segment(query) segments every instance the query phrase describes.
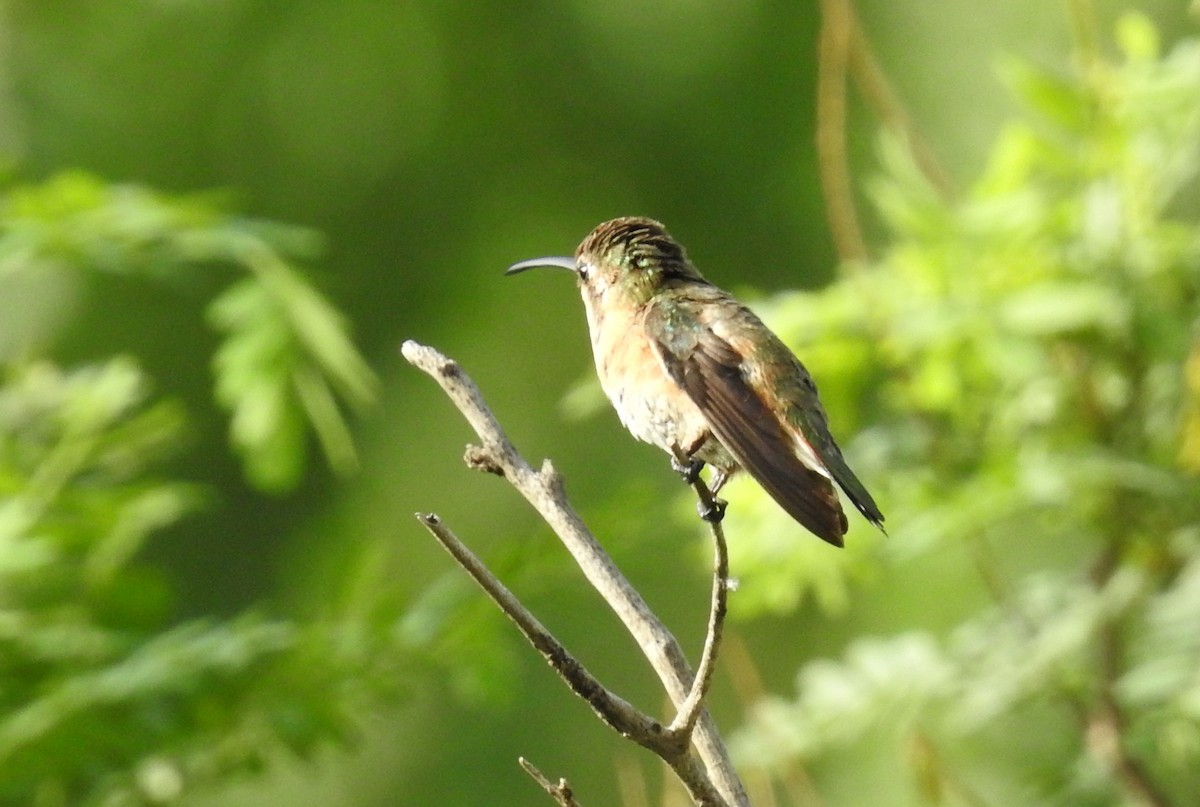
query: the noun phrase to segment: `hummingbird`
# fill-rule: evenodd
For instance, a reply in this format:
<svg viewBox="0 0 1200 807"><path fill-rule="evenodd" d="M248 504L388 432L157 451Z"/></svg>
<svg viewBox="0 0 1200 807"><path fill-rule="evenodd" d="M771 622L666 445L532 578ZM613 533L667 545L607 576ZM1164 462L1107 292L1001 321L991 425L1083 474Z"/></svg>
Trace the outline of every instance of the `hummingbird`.
<svg viewBox="0 0 1200 807"><path fill-rule="evenodd" d="M706 463L714 468L710 488L714 496L737 471L745 469L792 518L818 537L840 548L848 523L833 483L837 484L866 519L882 530L884 517L869 492L850 469L832 435L812 377L800 361L750 309L704 278L689 260L684 249L657 220L627 216L599 224L579 245L573 257L545 257L514 263L505 273L511 275L536 267L557 267L575 273L586 311L596 369L602 387L625 428L638 439L661 448L671 456L674 468L692 482ZM718 499L714 510L700 514L713 521L723 517L725 503Z"/></svg>

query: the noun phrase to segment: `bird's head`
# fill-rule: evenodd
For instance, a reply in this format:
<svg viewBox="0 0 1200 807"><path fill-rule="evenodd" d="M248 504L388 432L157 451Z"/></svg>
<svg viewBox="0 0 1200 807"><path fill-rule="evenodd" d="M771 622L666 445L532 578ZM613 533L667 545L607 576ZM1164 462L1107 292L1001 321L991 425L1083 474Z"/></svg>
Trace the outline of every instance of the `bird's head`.
<svg viewBox="0 0 1200 807"><path fill-rule="evenodd" d="M690 263L683 248L658 221L640 217L624 217L601 223L581 242L573 257L545 257L519 262L508 269L506 274L514 274L534 267L551 267L567 269L575 273L584 298L594 304L612 303L642 305L670 283L707 282Z"/></svg>

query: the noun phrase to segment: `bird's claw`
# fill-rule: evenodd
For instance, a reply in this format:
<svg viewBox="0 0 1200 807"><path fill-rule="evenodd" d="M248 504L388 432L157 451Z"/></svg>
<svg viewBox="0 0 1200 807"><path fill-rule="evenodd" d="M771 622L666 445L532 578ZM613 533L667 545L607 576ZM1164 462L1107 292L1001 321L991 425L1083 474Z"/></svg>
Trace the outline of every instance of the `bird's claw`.
<svg viewBox="0 0 1200 807"><path fill-rule="evenodd" d="M697 503L697 511L701 519L710 523L718 523L722 521L727 508L727 501L717 498L713 498L709 504L702 501Z"/></svg>
<svg viewBox="0 0 1200 807"><path fill-rule="evenodd" d="M699 477L700 473L703 468L705 463L701 460L695 459L691 459L686 462L681 461L678 457L672 456L671 463L673 470L681 476L687 485L693 484Z"/></svg>

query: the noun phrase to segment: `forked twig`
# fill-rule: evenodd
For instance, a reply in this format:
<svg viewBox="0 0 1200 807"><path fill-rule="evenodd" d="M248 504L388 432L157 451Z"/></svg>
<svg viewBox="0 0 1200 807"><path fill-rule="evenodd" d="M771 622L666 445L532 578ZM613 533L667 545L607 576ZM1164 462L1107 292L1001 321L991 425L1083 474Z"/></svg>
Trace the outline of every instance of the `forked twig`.
<svg viewBox="0 0 1200 807"><path fill-rule="evenodd" d="M504 614L511 619L526 638L579 696L588 702L605 723L619 732L644 745L652 742L651 738L663 736L662 726L608 690L579 662L564 647L454 534L436 514L419 514L415 516L488 595Z"/></svg>
<svg viewBox="0 0 1200 807"><path fill-rule="evenodd" d="M532 778L562 807L582 807L575 799L573 792L565 779L560 778L557 783L552 782L537 768L524 757L518 757L518 763Z"/></svg>
<svg viewBox="0 0 1200 807"><path fill-rule="evenodd" d="M408 340L401 349L406 360L435 378L475 430L483 446L468 448L467 461L470 466L505 477L552 527L589 580L626 626L658 674L679 714L666 729L605 689L546 632L434 515L419 516L424 524L488 592L577 693L584 697L605 722L666 760L698 805L749 807L749 801L713 723L702 704L711 679L725 611L728 565L724 536L719 524L712 525L716 557L708 634L698 676L692 676L678 643L611 561L567 501L560 477L547 460L537 472L519 455L474 385L457 364L431 348ZM712 497L701 481L698 495Z"/></svg>

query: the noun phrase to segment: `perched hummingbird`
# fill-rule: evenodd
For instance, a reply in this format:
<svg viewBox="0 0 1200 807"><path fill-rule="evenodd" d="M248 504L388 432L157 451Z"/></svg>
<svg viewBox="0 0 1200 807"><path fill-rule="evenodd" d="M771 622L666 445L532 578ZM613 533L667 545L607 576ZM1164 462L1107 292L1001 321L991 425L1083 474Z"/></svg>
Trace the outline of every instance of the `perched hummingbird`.
<svg viewBox="0 0 1200 807"><path fill-rule="evenodd" d="M821 539L840 547L848 524L834 487L835 481L868 520L882 529L883 516L866 488L848 467L831 433L814 382L804 366L758 317L730 295L707 281L661 224L648 218L623 217L600 224L579 245L574 258L552 257L522 261L508 268L507 275L546 265L574 271L584 300L599 381L624 425L636 438L667 450L676 469L693 479L705 462L716 468L710 488L715 495L738 468L745 468L789 515ZM720 510L705 517L721 518Z"/></svg>

